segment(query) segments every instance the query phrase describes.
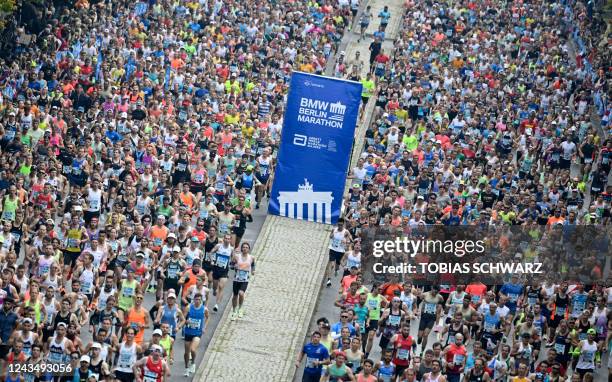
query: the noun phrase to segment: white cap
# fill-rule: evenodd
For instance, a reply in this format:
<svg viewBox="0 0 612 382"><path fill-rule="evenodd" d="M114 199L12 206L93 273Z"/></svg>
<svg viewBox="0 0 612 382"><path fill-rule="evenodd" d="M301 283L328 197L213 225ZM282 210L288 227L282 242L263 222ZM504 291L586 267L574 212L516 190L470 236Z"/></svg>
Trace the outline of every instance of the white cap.
<svg viewBox="0 0 612 382"><path fill-rule="evenodd" d="M127 118L127 112L122 112L120 115L121 118Z"/></svg>
<svg viewBox="0 0 612 382"><path fill-rule="evenodd" d="M87 355L83 355L82 357L81 355L80 362L85 362L90 363L90 357Z"/></svg>
<svg viewBox="0 0 612 382"><path fill-rule="evenodd" d="M160 329L156 329L153 331L153 335L157 335L162 336L163 334L162 330Z"/></svg>
<svg viewBox="0 0 612 382"><path fill-rule="evenodd" d="M167 296L167 298L175 298L175 300L177 296L176 295L174 292L169 292Z"/></svg>
<svg viewBox="0 0 612 382"><path fill-rule="evenodd" d="M167 237L169 240L169 238L173 238L176 239L176 235L173 233L169 233Z"/></svg>
<svg viewBox="0 0 612 382"><path fill-rule="evenodd" d="M178 246L174 246L173 248L173 252L180 252L181 250L182 249Z"/></svg>
<svg viewBox="0 0 612 382"><path fill-rule="evenodd" d="M156 351L162 352L163 350L163 349L160 345L154 344L151 346L151 350L153 351L158 350Z"/></svg>

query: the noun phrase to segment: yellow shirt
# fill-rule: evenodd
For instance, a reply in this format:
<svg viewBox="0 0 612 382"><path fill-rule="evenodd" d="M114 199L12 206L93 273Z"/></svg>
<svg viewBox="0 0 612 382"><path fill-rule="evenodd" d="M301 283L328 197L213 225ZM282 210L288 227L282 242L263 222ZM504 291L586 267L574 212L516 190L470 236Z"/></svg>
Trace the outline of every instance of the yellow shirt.
<svg viewBox="0 0 612 382"><path fill-rule="evenodd" d="M234 116L230 114L226 114L224 120L225 123L228 124L236 124L238 123L240 118L239 114L234 115Z"/></svg>

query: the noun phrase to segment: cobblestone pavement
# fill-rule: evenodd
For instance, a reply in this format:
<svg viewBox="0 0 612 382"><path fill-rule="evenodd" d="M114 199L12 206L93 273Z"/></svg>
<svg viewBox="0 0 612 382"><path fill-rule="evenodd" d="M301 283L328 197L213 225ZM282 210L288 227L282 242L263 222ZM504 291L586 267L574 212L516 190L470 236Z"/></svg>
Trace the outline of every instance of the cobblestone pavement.
<svg viewBox="0 0 612 382"><path fill-rule="evenodd" d="M230 309L226 309L212 340L194 377L194 381L248 381L285 382L291 379L295 370L295 353L301 346L321 288L324 267L326 263L329 227L324 225L268 215L252 254L256 257L256 275L249 284L246 297L244 318L233 321L229 320Z"/></svg>

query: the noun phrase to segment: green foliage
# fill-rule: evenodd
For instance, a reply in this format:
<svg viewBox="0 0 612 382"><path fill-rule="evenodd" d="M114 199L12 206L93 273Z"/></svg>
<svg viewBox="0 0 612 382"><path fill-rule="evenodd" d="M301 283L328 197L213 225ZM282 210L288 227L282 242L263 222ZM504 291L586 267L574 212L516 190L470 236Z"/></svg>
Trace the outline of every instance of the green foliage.
<svg viewBox="0 0 612 382"><path fill-rule="evenodd" d="M5 13L9 13L9 14L16 10L16 0L0 0L0 12Z"/></svg>

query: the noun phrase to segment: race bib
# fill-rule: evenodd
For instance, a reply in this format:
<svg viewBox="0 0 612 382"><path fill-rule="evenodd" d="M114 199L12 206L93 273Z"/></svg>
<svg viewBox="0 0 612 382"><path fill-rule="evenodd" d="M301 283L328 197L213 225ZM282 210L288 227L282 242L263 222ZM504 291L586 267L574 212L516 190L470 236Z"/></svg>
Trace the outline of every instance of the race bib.
<svg viewBox="0 0 612 382"><path fill-rule="evenodd" d="M434 303L427 303L426 301L424 309L424 313L429 314L435 314L436 312L436 306L438 306Z"/></svg>
<svg viewBox="0 0 612 382"><path fill-rule="evenodd" d="M98 210L100 207L100 201L96 199L91 199L89 203L91 211L92 210Z"/></svg>
<svg viewBox="0 0 612 382"><path fill-rule="evenodd" d="M306 362L305 368L315 368L315 362L319 360L318 359L313 357L307 357Z"/></svg>
<svg viewBox="0 0 612 382"><path fill-rule="evenodd" d="M221 268L226 268L229 262L229 257L227 256L217 254L216 261L216 265Z"/></svg>
<svg viewBox="0 0 612 382"><path fill-rule="evenodd" d="M127 297L130 297L134 295L134 288L128 287L124 287L126 288L123 288L122 294Z"/></svg>
<svg viewBox="0 0 612 382"><path fill-rule="evenodd" d="M204 207L200 209L200 218L203 219L207 219L209 215L209 211Z"/></svg>
<svg viewBox="0 0 612 382"><path fill-rule="evenodd" d="M368 307L372 310L374 310L378 308L378 300L368 300L367 303L368 303Z"/></svg>
<svg viewBox="0 0 612 382"><path fill-rule="evenodd" d="M562 355L563 354L565 353L565 345L563 344L555 343L554 348L557 352L557 353Z"/></svg>
<svg viewBox="0 0 612 382"><path fill-rule="evenodd" d="M200 326L201 320L197 319L189 318L187 322L187 326L191 329L198 330L200 329Z"/></svg>
<svg viewBox="0 0 612 382"><path fill-rule="evenodd" d="M399 326L401 320L401 316L397 315L390 315L389 318L389 325L395 326Z"/></svg>
<svg viewBox="0 0 612 382"><path fill-rule="evenodd" d="M237 270L236 276L236 280L242 282L244 282L248 281L250 272L245 270Z"/></svg>
<svg viewBox="0 0 612 382"><path fill-rule="evenodd" d="M397 354L397 358L401 360L408 360L410 355L410 353L409 349L398 349Z"/></svg>
<svg viewBox="0 0 612 382"><path fill-rule="evenodd" d="M453 358L453 363L456 365L462 365L464 361L465 357L465 356L460 354L456 354Z"/></svg>
<svg viewBox="0 0 612 382"><path fill-rule="evenodd" d="M158 377L157 373L151 372L153 371L146 370L144 374L143 382L157 382L157 377Z"/></svg>

